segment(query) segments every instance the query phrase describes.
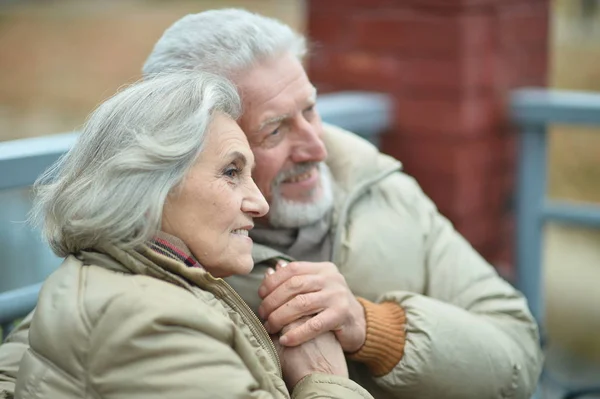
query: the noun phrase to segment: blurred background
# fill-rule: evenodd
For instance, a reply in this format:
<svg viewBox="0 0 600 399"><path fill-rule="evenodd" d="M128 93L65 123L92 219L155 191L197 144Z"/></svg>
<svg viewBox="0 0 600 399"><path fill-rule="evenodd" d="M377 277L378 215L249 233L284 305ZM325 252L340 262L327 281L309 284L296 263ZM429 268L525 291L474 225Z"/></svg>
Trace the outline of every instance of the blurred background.
<svg viewBox="0 0 600 399"><path fill-rule="evenodd" d="M600 0L193 0L61 0L0 0L0 142L77 130L94 107L121 86L139 79L142 63L164 30L183 15L212 8L243 7L281 20L310 37L313 53L307 64L309 75L321 93L349 90L364 90L388 93L394 100L393 123L381 139L381 150L399 158L462 234L510 281L515 281L514 251L515 219L514 204L518 130L511 122L508 104L512 90L528 86L581 91L600 91ZM549 224L545 229L543 258L547 334L554 350L548 358L556 364L558 378L600 382L600 236L600 231ZM548 197L600 204L600 129L551 126L549 134ZM0 292L39 281L57 265L43 246L23 252L15 250L24 236L39 240L23 223L28 207L28 189L0 190L0 207L11 210L0 215Z"/></svg>

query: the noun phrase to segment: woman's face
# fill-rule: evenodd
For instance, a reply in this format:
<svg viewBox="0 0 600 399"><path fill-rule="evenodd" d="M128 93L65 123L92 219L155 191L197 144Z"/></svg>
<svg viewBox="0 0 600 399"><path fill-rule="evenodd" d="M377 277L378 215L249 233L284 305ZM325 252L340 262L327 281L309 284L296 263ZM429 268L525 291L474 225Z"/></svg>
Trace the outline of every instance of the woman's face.
<svg viewBox="0 0 600 399"><path fill-rule="evenodd" d="M251 178L251 170L254 164L254 158L245 135L235 121L223 114L217 114L207 134L204 149L196 162L182 182L168 197L163 210L162 230L183 240L194 256L206 270L216 277L225 277L236 274L247 274L253 269L253 261L251 256L252 242L247 233L253 226L253 218L264 216L268 211L268 204Z"/></svg>

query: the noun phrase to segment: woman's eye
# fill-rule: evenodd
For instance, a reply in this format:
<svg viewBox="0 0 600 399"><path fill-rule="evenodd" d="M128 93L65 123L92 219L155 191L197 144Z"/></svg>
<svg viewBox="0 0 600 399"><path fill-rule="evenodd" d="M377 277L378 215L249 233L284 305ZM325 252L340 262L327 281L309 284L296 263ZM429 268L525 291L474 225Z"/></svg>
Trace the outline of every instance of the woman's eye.
<svg viewBox="0 0 600 399"><path fill-rule="evenodd" d="M275 136L279 134L279 128L276 129L269 134L269 136Z"/></svg>
<svg viewBox="0 0 600 399"><path fill-rule="evenodd" d="M224 174L228 177L233 178L234 178L238 177L240 173L239 169L235 168L229 168L231 169L227 169Z"/></svg>

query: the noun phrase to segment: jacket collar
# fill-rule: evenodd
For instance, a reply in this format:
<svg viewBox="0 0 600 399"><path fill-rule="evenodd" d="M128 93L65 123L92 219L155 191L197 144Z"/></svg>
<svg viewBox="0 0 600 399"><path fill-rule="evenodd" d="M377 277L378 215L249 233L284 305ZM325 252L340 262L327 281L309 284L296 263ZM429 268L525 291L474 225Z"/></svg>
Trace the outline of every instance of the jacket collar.
<svg viewBox="0 0 600 399"><path fill-rule="evenodd" d="M402 166L400 162L392 157L381 153L374 145L354 134L332 125L323 124L324 133L323 139L328 152L328 157L326 161L335 182L335 186L345 194L351 193L356 187L374 179L383 172L401 170ZM337 201L344 200L338 196Z"/></svg>
<svg viewBox="0 0 600 399"><path fill-rule="evenodd" d="M122 273L129 274L145 275L169 282L191 291L193 286L199 286L203 288L211 281L215 280L208 272L204 270L191 253L185 244L178 238L161 232L152 240L146 244L136 249L123 248L115 245L105 244L93 249L82 251L75 256L85 264L92 264Z"/></svg>

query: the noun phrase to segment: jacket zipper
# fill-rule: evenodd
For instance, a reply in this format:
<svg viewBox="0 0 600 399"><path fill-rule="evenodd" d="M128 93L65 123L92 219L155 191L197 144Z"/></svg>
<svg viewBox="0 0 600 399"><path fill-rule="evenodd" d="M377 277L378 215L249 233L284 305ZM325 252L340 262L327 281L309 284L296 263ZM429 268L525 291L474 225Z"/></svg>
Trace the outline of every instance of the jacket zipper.
<svg viewBox="0 0 600 399"><path fill-rule="evenodd" d="M242 317L245 321L251 330L269 354L278 367L279 377L283 377L281 365L277 351L266 330L258 318L246 303L240 296L226 281L221 278L215 278L210 273L205 272L191 279L196 287L210 291L214 290L219 291L219 298L223 299L228 305L235 309L240 308ZM179 281L183 277L175 275L161 267L163 274L163 279L188 290L193 291L186 282ZM171 261L180 263L180 261L161 254L157 254L167 258ZM154 250L147 248L151 252ZM257 324L261 328L256 328ZM235 304L240 305L236 308Z"/></svg>
<svg viewBox="0 0 600 399"><path fill-rule="evenodd" d="M279 377L282 377L282 367L278 356L277 351L266 330L258 318L237 292L224 280L207 275L213 281L218 284L216 288L222 288L232 296L222 295L222 299L228 303L233 309L237 308L233 305L238 305L242 312L241 313L249 327L262 344L270 354L272 359L277 366L278 367ZM234 303L229 303L232 299ZM261 327L256 328L256 324Z"/></svg>

